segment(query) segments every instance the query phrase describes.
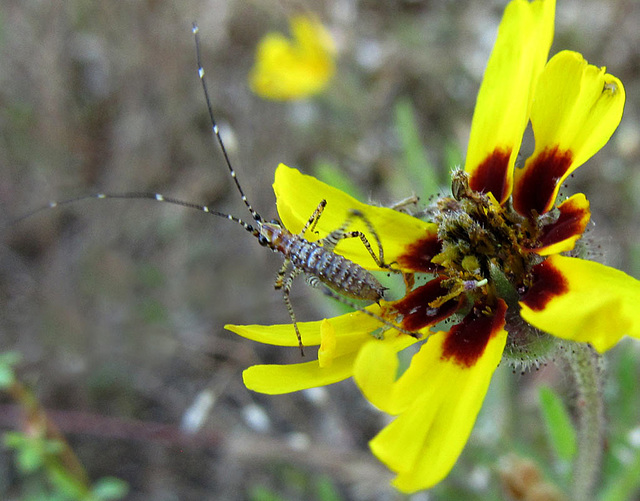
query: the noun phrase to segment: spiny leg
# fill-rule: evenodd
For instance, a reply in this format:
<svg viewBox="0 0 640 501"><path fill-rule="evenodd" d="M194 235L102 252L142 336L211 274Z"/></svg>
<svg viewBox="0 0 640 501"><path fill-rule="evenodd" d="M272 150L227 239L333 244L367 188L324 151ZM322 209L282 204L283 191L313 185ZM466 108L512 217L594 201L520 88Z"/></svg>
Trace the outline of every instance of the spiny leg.
<svg viewBox="0 0 640 501"><path fill-rule="evenodd" d="M285 281L283 289L283 298L285 303L292 322L294 327L295 332L299 343L300 352L302 357L304 357L304 348L300 332L298 327L296 318L295 314L290 298L290 291L293 280L301 271L295 268L289 275Z"/></svg>
<svg viewBox="0 0 640 501"><path fill-rule="evenodd" d="M384 254L381 241L373 226L366 216L360 210L352 209L344 223L337 229L333 231L323 239L321 240L323 247L330 252L334 250L339 241L350 238L359 238L371 256L374 260L378 267L382 268L389 269L390 265L386 264L384 260ZM351 223L354 218L360 218L365 224L369 233L374 236L378 249L378 256L374 252L369 241L364 233L358 230L350 231L345 230Z"/></svg>
<svg viewBox="0 0 640 501"><path fill-rule="evenodd" d="M326 200L322 200L312 214L309 219L304 226L300 234L303 238L308 230L313 232L314 231L319 220L327 204Z"/></svg>
<svg viewBox="0 0 640 501"><path fill-rule="evenodd" d="M283 288L284 282L285 277L289 270L291 262L287 257L283 263L277 274L276 280L274 284L274 289L279 290Z"/></svg>
<svg viewBox="0 0 640 501"><path fill-rule="evenodd" d="M299 342L299 346L301 354L304 358L304 347L302 341L301 335L298 328L295 313L290 298L290 292L292 284L294 278L302 272L296 268L290 270L290 260L286 259L283 265L279 271L274 286L276 290L283 289L283 298L295 330L296 335Z"/></svg>
<svg viewBox="0 0 640 501"><path fill-rule="evenodd" d="M367 227L368 232L374 237L379 252L378 257L376 264L382 268L388 268L391 266L385 263L383 246L379 236L373 225L365 215L365 214L358 210L354 209L350 211L350 217L356 217L362 220ZM371 255L375 258L371 249L371 247L368 241L364 235L360 238L365 240L363 242L368 249Z"/></svg>
<svg viewBox="0 0 640 501"><path fill-rule="evenodd" d="M412 206L416 209L419 202L420 202L420 198L414 194L404 199L399 201L391 206L390 208L396 211L409 214L410 215L414 215L417 211L417 209L413 210L409 208Z"/></svg>

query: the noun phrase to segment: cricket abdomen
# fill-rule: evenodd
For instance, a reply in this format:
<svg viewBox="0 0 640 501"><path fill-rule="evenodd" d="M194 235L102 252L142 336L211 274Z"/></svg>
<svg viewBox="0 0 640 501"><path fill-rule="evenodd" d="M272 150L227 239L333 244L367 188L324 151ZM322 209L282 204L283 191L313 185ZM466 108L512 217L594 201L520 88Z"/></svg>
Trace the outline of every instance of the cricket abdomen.
<svg viewBox="0 0 640 501"><path fill-rule="evenodd" d="M306 274L315 277L331 289L348 297L376 302L383 298L385 288L380 283L371 273L359 265L334 252L330 252L316 243L302 239L298 239L289 246L289 258L294 268L298 268Z"/></svg>

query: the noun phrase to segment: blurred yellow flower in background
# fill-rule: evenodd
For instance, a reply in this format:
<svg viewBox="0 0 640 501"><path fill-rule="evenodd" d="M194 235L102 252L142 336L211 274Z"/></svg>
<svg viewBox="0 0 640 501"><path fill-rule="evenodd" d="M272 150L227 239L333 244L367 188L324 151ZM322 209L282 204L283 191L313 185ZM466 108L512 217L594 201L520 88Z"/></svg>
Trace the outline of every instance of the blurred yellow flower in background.
<svg viewBox="0 0 640 501"><path fill-rule="evenodd" d="M290 19L291 40L278 32L268 32L257 47L255 64L250 73L249 78L251 90L262 98L273 100L289 100L302 99L318 93L325 89L335 72L335 46L332 38L327 29L315 17L299 15Z"/></svg>

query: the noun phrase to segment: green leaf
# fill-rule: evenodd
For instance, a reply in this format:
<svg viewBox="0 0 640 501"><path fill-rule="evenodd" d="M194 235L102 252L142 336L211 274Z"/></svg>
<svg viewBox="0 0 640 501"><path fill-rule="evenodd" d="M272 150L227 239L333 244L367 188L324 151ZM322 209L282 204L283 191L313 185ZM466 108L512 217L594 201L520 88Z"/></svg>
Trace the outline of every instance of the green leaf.
<svg viewBox="0 0 640 501"><path fill-rule="evenodd" d="M0 389L5 389L10 387L15 381L15 376L13 371L11 367L4 365L0 365Z"/></svg>
<svg viewBox="0 0 640 501"><path fill-rule="evenodd" d="M316 481L316 485L317 499L320 501L339 501L342 499L339 494L335 486L330 477L326 476L322 476Z"/></svg>
<svg viewBox="0 0 640 501"><path fill-rule="evenodd" d="M21 356L19 352L13 351L9 351L0 354L0 365L4 365L13 366L17 364L21 361Z"/></svg>
<svg viewBox="0 0 640 501"><path fill-rule="evenodd" d="M26 440L24 434L21 432L6 432L3 436L3 442L6 447L12 449L17 450L25 444Z"/></svg>
<svg viewBox="0 0 640 501"><path fill-rule="evenodd" d="M250 490L249 497L249 501L283 501L282 497L263 486L255 486Z"/></svg>
<svg viewBox="0 0 640 501"><path fill-rule="evenodd" d="M50 460L45 464L45 468L47 476L54 488L55 492L63 495L66 499L81 500L85 500L90 499L87 487L81 480L76 477L61 464L55 460Z"/></svg>
<svg viewBox="0 0 640 501"><path fill-rule="evenodd" d="M636 419L639 399L637 388L638 361L634 350L621 350L620 357L615 374L615 381L617 381L618 392L615 399L617 406L614 412L618 418L617 420L622 426L615 427L619 430L633 425Z"/></svg>
<svg viewBox="0 0 640 501"><path fill-rule="evenodd" d="M21 448L17 450L17 455L16 460L19 470L24 473L30 473L34 472L43 466L44 458L42 449L33 441L28 441L23 444Z"/></svg>
<svg viewBox="0 0 640 501"><path fill-rule="evenodd" d="M17 364L20 360L20 354L16 352L7 352L0 354L0 389L7 388L12 385L15 381L15 376L13 366Z"/></svg>
<svg viewBox="0 0 640 501"><path fill-rule="evenodd" d="M123 480L113 477L105 477L98 480L92 488L92 493L94 497L100 500L105 500L120 499L124 497L128 494L129 488L128 484Z"/></svg>
<svg viewBox="0 0 640 501"><path fill-rule="evenodd" d="M542 414L550 442L558 458L568 461L572 459L577 450L577 444L576 433L571 421L570 417L560 397L550 387L542 386L539 391L539 397Z"/></svg>
<svg viewBox="0 0 640 501"><path fill-rule="evenodd" d="M59 440L55 439L51 439L49 440L42 440L42 447L43 453L46 453L48 455L57 455L61 453L65 450L65 446L63 442Z"/></svg>

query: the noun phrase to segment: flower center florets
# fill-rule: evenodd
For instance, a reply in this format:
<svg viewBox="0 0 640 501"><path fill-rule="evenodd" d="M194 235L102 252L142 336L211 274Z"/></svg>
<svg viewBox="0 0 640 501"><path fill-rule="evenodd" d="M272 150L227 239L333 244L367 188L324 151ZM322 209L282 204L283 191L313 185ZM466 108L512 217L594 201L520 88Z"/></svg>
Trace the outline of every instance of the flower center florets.
<svg viewBox="0 0 640 501"><path fill-rule="evenodd" d="M469 187L468 174L458 169L452 175L452 196L440 198L431 211L431 220L438 225L438 239L441 244L441 252L432 258L431 262L439 267L438 275L447 277L441 284L449 292L428 304L433 308L438 308L450 300L466 294L466 305L482 304L487 315L491 315L498 298L503 299L508 305L505 328L509 333L504 355L511 364L524 370L531 365L537 366L544 361L553 345L553 338L525 323L520 317L518 301L529 285L531 269L545 259L530 250L536 247L542 225L551 221L556 217L553 211L540 217L524 218L513 209L510 202L500 205L492 194L474 191Z"/></svg>
<svg viewBox="0 0 640 501"><path fill-rule="evenodd" d="M517 302L517 296L526 286L528 270L542 258L526 250L536 238L535 223L516 213L509 204L501 206L492 195L474 191L469 187L468 174L460 170L453 173L451 197L443 197L437 201L433 213L433 220L438 226L438 238L442 245L442 251L432 259L432 263L437 264L449 278L444 284L451 292L438 300L431 306L437 306L445 301L463 293L480 294L493 298L502 297L510 306Z"/></svg>

